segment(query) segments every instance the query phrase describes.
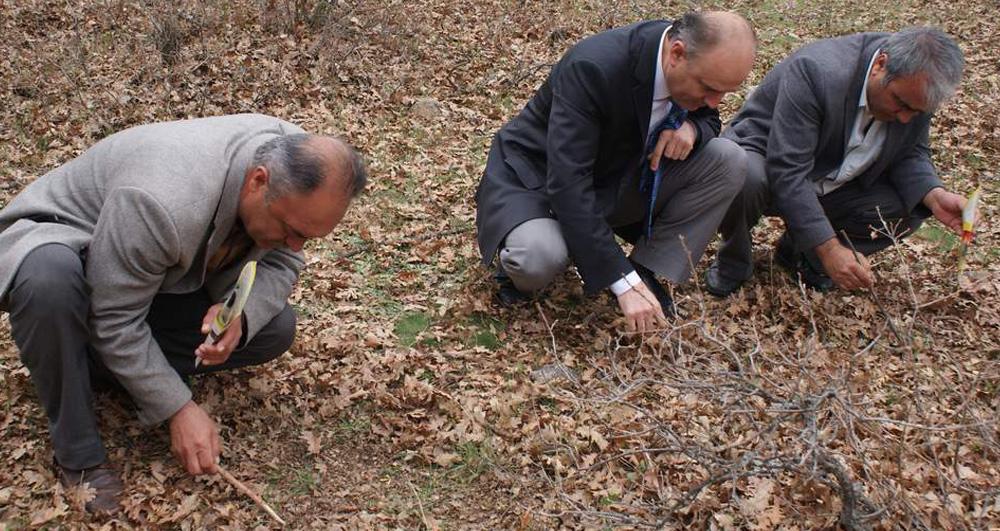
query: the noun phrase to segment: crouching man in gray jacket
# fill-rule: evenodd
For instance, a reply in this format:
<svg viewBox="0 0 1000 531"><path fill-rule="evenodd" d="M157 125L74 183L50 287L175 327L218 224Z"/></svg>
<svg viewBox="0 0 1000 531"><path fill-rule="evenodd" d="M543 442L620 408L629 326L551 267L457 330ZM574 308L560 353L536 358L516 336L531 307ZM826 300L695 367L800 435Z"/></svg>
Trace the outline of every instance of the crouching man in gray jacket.
<svg viewBox="0 0 1000 531"><path fill-rule="evenodd" d="M818 41L802 47L776 66L751 95L723 135L741 145L747 151L748 167L743 190L732 203L720 227L724 240L716 261L706 273L707 291L724 297L736 291L752 274L751 230L762 214L782 216L786 230L777 247L775 259L810 286L824 292L835 285L849 290L872 285L874 278L866 256L889 246L893 240L872 230L884 230L883 219L902 237L912 232L931 214L954 231L959 231L965 198L945 190L932 165L928 145L928 134L932 113L954 93L960 82L964 63L961 50L947 35L931 27L910 28L894 34L864 33Z"/></svg>
<svg viewBox="0 0 1000 531"><path fill-rule="evenodd" d="M190 474L215 473L220 447L217 426L193 399L184 379L188 375L269 362L288 349L294 337L295 315L287 301L303 263L300 251L306 239L327 236L341 220L352 198L362 191L367 179L362 159L350 146L334 138L306 134L294 124L263 115L239 115L138 126L106 138L73 160L37 179L0 211L0 307L9 313L12 335L46 413L57 472L63 484L88 483L96 495L86 506L90 512L116 512L122 482L109 463L97 426L92 397L92 380L104 378L121 385L137 404L141 421L150 425L169 420L172 451ZM234 284L245 262L258 260L256 280L238 325L231 326L215 344L203 344L207 327L222 305L216 304Z"/></svg>

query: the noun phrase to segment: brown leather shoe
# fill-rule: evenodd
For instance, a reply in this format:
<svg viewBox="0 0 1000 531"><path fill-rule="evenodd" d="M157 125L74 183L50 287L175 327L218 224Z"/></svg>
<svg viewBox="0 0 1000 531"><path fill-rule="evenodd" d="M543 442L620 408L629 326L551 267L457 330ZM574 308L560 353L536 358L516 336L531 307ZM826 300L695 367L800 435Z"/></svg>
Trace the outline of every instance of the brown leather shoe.
<svg viewBox="0 0 1000 531"><path fill-rule="evenodd" d="M93 490L94 497L84 505L87 513L108 515L116 513L120 510L119 497L123 490L124 486L116 470L107 462L81 470L75 470L60 466L54 459L54 465L61 484L66 488L70 488L85 485Z"/></svg>

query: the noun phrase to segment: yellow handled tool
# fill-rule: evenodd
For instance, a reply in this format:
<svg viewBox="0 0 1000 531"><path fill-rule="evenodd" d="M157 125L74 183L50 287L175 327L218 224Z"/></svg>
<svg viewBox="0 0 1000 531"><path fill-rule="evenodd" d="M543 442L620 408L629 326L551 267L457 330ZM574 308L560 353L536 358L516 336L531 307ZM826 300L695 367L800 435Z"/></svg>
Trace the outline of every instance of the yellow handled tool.
<svg viewBox="0 0 1000 531"><path fill-rule="evenodd" d="M245 264L235 285L226 298L223 307L216 315L210 326L210 330L205 343L213 344L219 339L234 321L238 321L251 291L255 278L257 261L250 261ZM200 366L201 358L196 356L195 367Z"/></svg>

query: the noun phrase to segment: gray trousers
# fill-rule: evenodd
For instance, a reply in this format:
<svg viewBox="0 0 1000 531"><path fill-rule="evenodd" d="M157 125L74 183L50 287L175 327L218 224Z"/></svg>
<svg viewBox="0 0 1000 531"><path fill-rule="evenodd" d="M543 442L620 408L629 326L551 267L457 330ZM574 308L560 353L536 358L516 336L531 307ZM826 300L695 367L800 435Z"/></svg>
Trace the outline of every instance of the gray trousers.
<svg viewBox="0 0 1000 531"><path fill-rule="evenodd" d="M98 431L92 395L92 381L117 384L110 372L88 346L89 329L87 324L90 296L81 258L75 251L61 244L50 244L39 247L27 255L13 281L6 301L13 338L19 350L21 360L28 369L39 399L49 421L50 436L56 460L63 466L81 470L106 461L105 449ZM214 303L202 289L194 293L179 295L159 295L154 298L146 320L169 363L181 376L222 370L263 363L272 360L289 348L294 336L295 312L288 306L245 346L220 365L194 367L194 350L205 338L200 333L201 320L208 308Z"/></svg>
<svg viewBox="0 0 1000 531"><path fill-rule="evenodd" d="M697 263L716 231L730 203L742 187L746 169L746 155L743 149L729 139L715 138L685 160L667 162L663 179L654 207L652 238L640 237L648 209L648 199L638 188L639 174L623 181L614 212L608 218L609 225L621 236L634 244L631 259L674 283L682 283L690 276L691 264ZM551 218L536 218L518 225L506 237L499 251L499 265L520 291L532 293L544 288L569 265L570 259L558 222Z"/></svg>
<svg viewBox="0 0 1000 531"><path fill-rule="evenodd" d="M859 253L870 255L892 245L892 239L878 233L873 239L873 229L885 230L882 219L886 221L896 237L901 238L914 232L931 213L921 205L911 212L906 208L900 195L885 178L864 189L857 180L848 182L833 192L819 197L820 203L838 238L848 246L840 232L844 230ZM721 275L732 280L747 280L752 274L752 240L751 231L762 215L775 216L780 215L772 204L766 172L764 156L754 152L747 152L747 174L743 189L732 203L720 227L723 240L718 253L717 262ZM821 262L811 249L800 249L786 230L778 243L777 252L793 260L801 254L816 271L823 271Z"/></svg>

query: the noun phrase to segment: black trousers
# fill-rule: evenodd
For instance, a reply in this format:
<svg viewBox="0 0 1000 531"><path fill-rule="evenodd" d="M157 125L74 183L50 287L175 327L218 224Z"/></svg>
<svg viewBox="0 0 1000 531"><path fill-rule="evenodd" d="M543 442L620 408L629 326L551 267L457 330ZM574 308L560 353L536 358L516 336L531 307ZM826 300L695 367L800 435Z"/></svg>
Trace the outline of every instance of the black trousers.
<svg viewBox="0 0 1000 531"><path fill-rule="evenodd" d="M865 189L855 180L847 183L836 190L820 197L819 201L837 236L844 245L850 247L840 231L846 232L857 251L867 256L892 245L892 239L872 229L884 231L883 218L898 239L913 233L931 213L923 204L912 210L908 210L896 189L886 180L880 180ZM772 203L765 168L765 159L761 154L747 151L748 170L743 190L733 201L720 226L723 242L719 249L717 260L720 274L734 280L747 280L752 275L752 240L750 232L762 215L775 216L780 215ZM801 251L816 271L823 271L822 264L813 251L798 249L787 230L779 240L777 251L793 262Z"/></svg>
<svg viewBox="0 0 1000 531"><path fill-rule="evenodd" d="M50 436L56 459L63 466L74 469L88 468L106 461L106 453L97 426L91 387L95 380L109 380L117 385L112 374L88 345L89 336L88 317L90 298L81 256L68 247L60 244L48 244L35 249L23 261L10 287L5 304L9 312L12 334L22 361L27 368L49 421ZM189 294L155 296L146 320L171 367L182 377L264 363L277 357L291 346L295 328L295 312L288 305L247 344L234 352L224 364L194 368L194 349L205 340L200 331L203 316L213 303L203 289Z"/></svg>

